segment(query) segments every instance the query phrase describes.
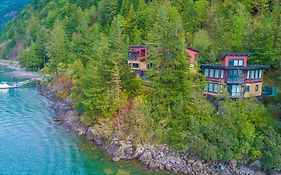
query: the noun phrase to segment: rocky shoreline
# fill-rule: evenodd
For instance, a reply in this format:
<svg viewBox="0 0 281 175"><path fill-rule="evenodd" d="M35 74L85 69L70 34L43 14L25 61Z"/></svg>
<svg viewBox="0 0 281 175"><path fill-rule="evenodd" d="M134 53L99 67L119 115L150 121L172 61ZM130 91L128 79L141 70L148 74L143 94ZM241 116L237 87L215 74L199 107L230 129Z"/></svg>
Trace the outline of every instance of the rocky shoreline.
<svg viewBox="0 0 281 175"><path fill-rule="evenodd" d="M114 138L109 144L106 144L102 136L96 135L94 129L86 127L80 120L78 113L73 110L71 99L58 100L50 88L44 86L39 88L39 92L49 100L50 106L56 113L56 118L54 119L57 124L63 124L80 135L86 137L90 142L103 149L112 156L112 161L126 160L130 160L134 159L137 160L150 169L166 170L166 171L184 174L213 175L211 174L226 175L261 175L266 174L261 171L261 166L259 160L249 165L238 163L234 160L229 162L227 165L220 162L210 161L206 161L196 156L183 152L173 151L168 145L142 144L136 146L129 140L119 140L118 138ZM275 175L280 175L279 173L275 173Z"/></svg>

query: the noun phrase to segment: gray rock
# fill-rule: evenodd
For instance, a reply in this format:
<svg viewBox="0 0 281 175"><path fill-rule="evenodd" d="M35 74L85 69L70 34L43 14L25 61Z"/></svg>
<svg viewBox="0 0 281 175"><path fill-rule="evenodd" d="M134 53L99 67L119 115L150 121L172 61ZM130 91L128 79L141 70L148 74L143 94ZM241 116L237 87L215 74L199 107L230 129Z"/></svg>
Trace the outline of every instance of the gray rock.
<svg viewBox="0 0 281 175"><path fill-rule="evenodd" d="M218 175L232 175L232 174L229 170L225 169L224 170L220 170L218 173Z"/></svg>
<svg viewBox="0 0 281 175"><path fill-rule="evenodd" d="M143 154L139 157L139 161L140 160L143 162L148 162L152 160L152 155L151 151L147 150L143 152Z"/></svg>
<svg viewBox="0 0 281 175"><path fill-rule="evenodd" d="M95 143L99 146L103 146L105 143L104 139L102 139L104 138L100 136L95 139Z"/></svg>
<svg viewBox="0 0 281 175"><path fill-rule="evenodd" d="M119 147L118 144L117 144L113 141L112 141L107 148L107 152L112 155L117 151Z"/></svg>
<svg viewBox="0 0 281 175"><path fill-rule="evenodd" d="M114 157L111 159L115 162L120 161L120 158L115 156L116 157Z"/></svg>
<svg viewBox="0 0 281 175"><path fill-rule="evenodd" d="M133 153L134 152L132 147L131 146L127 146L124 150L126 157L132 157Z"/></svg>
<svg viewBox="0 0 281 175"><path fill-rule="evenodd" d="M250 164L250 166L249 166L252 170L257 171L261 171L261 162L258 160Z"/></svg>
<svg viewBox="0 0 281 175"><path fill-rule="evenodd" d="M86 136L87 139L91 141L95 140L94 139L94 135L90 127L87 131Z"/></svg>
<svg viewBox="0 0 281 175"><path fill-rule="evenodd" d="M167 163L165 166L166 170L171 171L172 169L172 164L171 163Z"/></svg>
<svg viewBox="0 0 281 175"><path fill-rule="evenodd" d="M156 169L160 166L159 163L157 163L153 161L150 162L148 167L151 169Z"/></svg>
<svg viewBox="0 0 281 175"><path fill-rule="evenodd" d="M144 148L140 145L138 145L135 152L133 156L133 158L137 159L140 158L140 157L143 153L144 152Z"/></svg>
<svg viewBox="0 0 281 175"><path fill-rule="evenodd" d="M235 169L237 166L237 161L235 160L230 160L229 162L229 166L231 169Z"/></svg>
<svg viewBox="0 0 281 175"><path fill-rule="evenodd" d="M220 170L225 170L226 168L224 165L220 164L218 166L219 171Z"/></svg>
<svg viewBox="0 0 281 175"><path fill-rule="evenodd" d="M235 171L237 174L244 175L252 175L256 174L255 171L252 170L244 166L241 167Z"/></svg>

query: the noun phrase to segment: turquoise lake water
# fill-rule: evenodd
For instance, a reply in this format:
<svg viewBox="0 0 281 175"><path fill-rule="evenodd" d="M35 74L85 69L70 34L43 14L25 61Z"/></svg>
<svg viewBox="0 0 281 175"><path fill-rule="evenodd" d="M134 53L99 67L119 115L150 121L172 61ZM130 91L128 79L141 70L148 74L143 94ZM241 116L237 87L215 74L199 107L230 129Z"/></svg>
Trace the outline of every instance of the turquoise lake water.
<svg viewBox="0 0 281 175"><path fill-rule="evenodd" d="M35 86L6 90L0 90L0 175L81 175L108 175L112 174L121 175L134 175L163 174L149 171L145 169L137 163L125 161L116 163L111 161L110 157L102 151L91 145L84 139L70 132L62 126L58 126L53 122L54 112L48 108L48 102L44 97L40 96ZM7 76L4 70L0 69L0 81L6 81L11 82L12 78Z"/></svg>

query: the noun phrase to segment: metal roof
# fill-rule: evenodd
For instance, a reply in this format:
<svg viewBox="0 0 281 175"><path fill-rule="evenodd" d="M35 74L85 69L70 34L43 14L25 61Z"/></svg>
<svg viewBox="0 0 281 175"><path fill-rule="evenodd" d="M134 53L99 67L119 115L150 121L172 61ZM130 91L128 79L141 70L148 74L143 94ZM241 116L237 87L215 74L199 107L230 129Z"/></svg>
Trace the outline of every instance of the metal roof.
<svg viewBox="0 0 281 175"><path fill-rule="evenodd" d="M222 60L227 56L249 56L254 55L250 53L246 53L234 52L227 52L223 53L223 54L221 58Z"/></svg>
<svg viewBox="0 0 281 175"><path fill-rule="evenodd" d="M271 66L265 65L248 65L247 67L239 66L231 66L215 65L205 64L201 64L200 67L203 68L219 69L232 70L230 69L246 70L263 70L271 68L269 67Z"/></svg>

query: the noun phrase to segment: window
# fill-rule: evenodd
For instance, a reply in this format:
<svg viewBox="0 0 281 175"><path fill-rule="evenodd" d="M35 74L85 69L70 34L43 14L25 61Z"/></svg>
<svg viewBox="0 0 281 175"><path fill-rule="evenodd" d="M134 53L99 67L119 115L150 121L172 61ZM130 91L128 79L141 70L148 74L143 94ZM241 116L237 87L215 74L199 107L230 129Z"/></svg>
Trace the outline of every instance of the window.
<svg viewBox="0 0 281 175"><path fill-rule="evenodd" d="M262 77L262 70L259 70L259 79L263 78Z"/></svg>
<svg viewBox="0 0 281 175"><path fill-rule="evenodd" d="M259 75L259 70L255 70L255 79L258 79Z"/></svg>
<svg viewBox="0 0 281 175"><path fill-rule="evenodd" d="M148 65L147 63L147 69L151 68L152 66L153 68L153 63L149 63Z"/></svg>
<svg viewBox="0 0 281 175"><path fill-rule="evenodd" d="M255 70L252 70L251 73L251 79L253 80L255 77Z"/></svg>
<svg viewBox="0 0 281 175"><path fill-rule="evenodd" d="M209 77L214 77L214 69L210 69L210 73Z"/></svg>
<svg viewBox="0 0 281 175"><path fill-rule="evenodd" d="M250 92L250 86L248 85L246 85L245 92Z"/></svg>
<svg viewBox="0 0 281 175"><path fill-rule="evenodd" d="M243 66L244 61L243 60L239 60L239 61L238 65L241 66Z"/></svg>
<svg viewBox="0 0 281 175"><path fill-rule="evenodd" d="M230 60L229 61L229 66L243 66L244 64L244 60L239 59L241 60L236 59L238 60L232 59Z"/></svg>
<svg viewBox="0 0 281 175"><path fill-rule="evenodd" d="M132 63L132 68L139 68L139 64L137 63Z"/></svg>
<svg viewBox="0 0 281 175"><path fill-rule="evenodd" d="M142 49L141 51L141 55L139 56L145 56L145 49Z"/></svg>
<svg viewBox="0 0 281 175"><path fill-rule="evenodd" d="M221 73L220 78L223 79L224 77L224 70L221 70Z"/></svg>
<svg viewBox="0 0 281 175"><path fill-rule="evenodd" d="M228 81L234 82L238 82L242 81L242 70L240 70L234 69L236 70L228 70Z"/></svg>
<svg viewBox="0 0 281 175"><path fill-rule="evenodd" d="M209 73L209 69L205 69L204 72L204 73L208 78Z"/></svg>
<svg viewBox="0 0 281 175"><path fill-rule="evenodd" d="M219 90L221 94L223 91L223 86L224 85L220 84L220 89Z"/></svg>
<svg viewBox="0 0 281 175"><path fill-rule="evenodd" d="M208 91L211 92L213 92L213 83L209 83L209 87Z"/></svg>
<svg viewBox="0 0 281 175"><path fill-rule="evenodd" d="M231 96L234 97L240 97L241 95L241 85L232 85L231 90Z"/></svg>
<svg viewBox="0 0 281 175"><path fill-rule="evenodd" d="M234 60L234 66L238 66L238 60Z"/></svg>
<svg viewBox="0 0 281 175"><path fill-rule="evenodd" d="M250 71L248 69L246 79L250 79Z"/></svg>
<svg viewBox="0 0 281 175"><path fill-rule="evenodd" d="M217 93L218 93L218 84L214 84L214 92Z"/></svg>
<svg viewBox="0 0 281 175"><path fill-rule="evenodd" d="M219 70L217 69L215 69L215 78L219 78Z"/></svg>
<svg viewBox="0 0 281 175"><path fill-rule="evenodd" d="M196 62L198 59L198 54L195 54L194 59Z"/></svg>
<svg viewBox="0 0 281 175"><path fill-rule="evenodd" d="M230 60L229 62L229 66L233 66L234 64L234 60Z"/></svg>
<svg viewBox="0 0 281 175"><path fill-rule="evenodd" d="M259 90L259 86L258 83L255 87L255 91L258 91Z"/></svg>

